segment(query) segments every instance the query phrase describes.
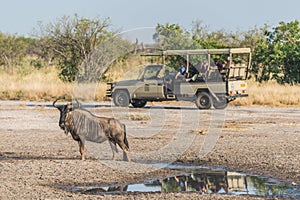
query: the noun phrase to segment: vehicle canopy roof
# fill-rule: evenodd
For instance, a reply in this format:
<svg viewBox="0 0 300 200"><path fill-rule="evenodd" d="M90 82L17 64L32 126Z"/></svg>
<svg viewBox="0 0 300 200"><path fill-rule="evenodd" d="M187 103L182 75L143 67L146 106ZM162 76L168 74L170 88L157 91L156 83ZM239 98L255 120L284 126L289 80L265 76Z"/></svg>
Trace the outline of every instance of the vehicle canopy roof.
<svg viewBox="0 0 300 200"><path fill-rule="evenodd" d="M188 68L189 66L190 57L194 55L204 55L208 56L207 59L210 64L211 62L211 55L227 55L231 58L234 55L247 55L248 59L247 64L248 62L247 66L250 70L251 66L251 49L249 48L225 48L221 49L200 49L180 50L159 50L155 52L150 53L142 54L142 56L158 56L162 57L162 61L164 65L166 56L182 56L186 57L187 64Z"/></svg>
<svg viewBox="0 0 300 200"><path fill-rule="evenodd" d="M251 49L249 48L227 48L225 49L202 49L184 50L163 50L151 53L143 54L145 56L155 56L180 55L191 55L210 54L249 54L251 53Z"/></svg>

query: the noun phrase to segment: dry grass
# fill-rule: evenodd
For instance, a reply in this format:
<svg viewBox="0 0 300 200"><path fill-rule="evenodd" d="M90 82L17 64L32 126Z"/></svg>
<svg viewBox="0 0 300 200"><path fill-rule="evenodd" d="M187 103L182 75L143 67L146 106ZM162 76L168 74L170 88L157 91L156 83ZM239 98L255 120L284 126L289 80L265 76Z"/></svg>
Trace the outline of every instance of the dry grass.
<svg viewBox="0 0 300 200"><path fill-rule="evenodd" d="M105 100L105 95L107 87L106 82L102 82L93 84L83 84L77 85L73 83L65 83L58 78L58 70L54 67L38 70L33 67L26 61L23 66L16 67L16 71L14 75L9 74L0 69L0 100L28 100L47 101L52 100L59 96L64 95L70 98L70 97L75 96L83 100L92 100L101 101ZM144 64L144 60L140 58L137 54L136 56L130 57L126 60L122 60L115 62L105 75L106 79L110 81L117 80L121 77L127 79L132 79L137 77L141 68L135 66L141 66ZM129 71L131 73L125 73Z"/></svg>
<svg viewBox="0 0 300 200"><path fill-rule="evenodd" d="M128 117L129 118L134 121L135 121L150 120L151 119L150 116L146 115L134 114L129 114Z"/></svg>
<svg viewBox="0 0 300 200"><path fill-rule="evenodd" d="M113 81L117 81L121 79L126 80L132 79L136 79L140 73L143 68L144 64L148 62L139 55L134 55L125 60L124 62L123 60L117 61L110 67L105 75L104 75L107 79L108 80Z"/></svg>
<svg viewBox="0 0 300 200"><path fill-rule="evenodd" d="M14 99L17 100L39 100L41 99L46 100L50 99L55 96L65 93L65 91L70 91L71 87L67 84L65 84L58 79L55 72L51 72L47 73L39 71L34 72L27 75L18 75L20 74L10 75L5 73L1 73L0 78L1 89L0 90L0 98L6 100Z"/></svg>
<svg viewBox="0 0 300 200"><path fill-rule="evenodd" d="M57 75L59 73L54 69L49 70L36 70L29 74L25 75L21 75L17 74L13 75L10 75L4 72L0 73L0 86L1 84L0 93L0 100L26 100L47 101L52 100L57 97L63 95L70 97L74 96L74 92L80 92L83 87L85 90L80 97L87 99L103 100L106 88L106 84L92 85L80 85L80 88L72 83L66 83L60 80ZM92 87L96 87L94 91L92 96L88 91L92 89Z"/></svg>
<svg viewBox="0 0 300 200"><path fill-rule="evenodd" d="M30 70L31 73L10 75L4 72L0 72L0 100L25 100L48 101L52 100L57 97L63 95L80 97L84 100L92 100L101 101L105 100L105 92L107 88L106 83L104 82L97 84L76 85L69 83L62 82L57 76L58 72L54 67L50 69L36 70ZM296 85L292 86L288 85L280 85L274 82L263 83L261 84L254 81L248 81L248 89L249 97L245 98L240 98L230 103L234 105L241 105L250 106L254 105L273 106L281 106L300 107L300 85ZM134 78L126 75L127 71L133 71L137 72L140 68L134 68L131 66L141 66L144 61L138 59L134 61L119 62L108 71L106 75L107 79L112 80L117 80L121 77L124 79ZM138 73L134 73L136 79ZM128 73L132 75L133 73Z"/></svg>
<svg viewBox="0 0 300 200"><path fill-rule="evenodd" d="M241 98L236 100L232 102L232 104L237 105L244 105L249 106L253 105L274 106L278 107L283 106L288 106L295 107L300 106L300 85L293 85L295 86L287 85L279 85L278 83L274 82L258 83L253 81L249 81L248 84L248 91L249 97L245 98Z"/></svg>

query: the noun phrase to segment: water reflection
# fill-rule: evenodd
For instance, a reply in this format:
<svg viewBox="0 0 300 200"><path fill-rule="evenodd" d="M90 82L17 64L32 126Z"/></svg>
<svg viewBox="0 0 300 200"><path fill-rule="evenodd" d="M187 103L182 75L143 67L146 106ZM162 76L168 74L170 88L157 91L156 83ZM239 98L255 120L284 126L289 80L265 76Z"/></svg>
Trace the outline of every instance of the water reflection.
<svg viewBox="0 0 300 200"><path fill-rule="evenodd" d="M197 191L203 193L228 193L228 183L226 179L226 173L228 172L218 172L216 171L212 172L202 171L201 173L197 173L193 172L191 174L187 175L178 175L173 177L169 177L160 181L161 183L163 193L164 192L170 192L191 191Z"/></svg>
<svg viewBox="0 0 300 200"><path fill-rule="evenodd" d="M80 193L87 194L97 194L110 193L114 193L119 192L117 193L126 192L128 188L128 185L120 185L118 186L102 187L97 187L83 190L77 189L77 190L82 192Z"/></svg>
<svg viewBox="0 0 300 200"><path fill-rule="evenodd" d="M237 194L249 194L263 196L277 196L281 194L281 192L289 188L287 187L278 185L274 183L270 184L267 179L253 176L249 176L233 172L219 171L205 171L207 172L197 173L194 172L189 175L181 175L167 178L160 181L161 185L162 192L172 192L193 191L197 191L204 194L212 193Z"/></svg>
<svg viewBox="0 0 300 200"><path fill-rule="evenodd" d="M213 193L224 194L232 194L237 195L246 194L267 197L277 197L300 198L300 188L282 185L278 181L262 177L246 175L241 173L198 167L183 167L181 168L177 166L170 166L171 169L176 169L176 175L174 176L164 178L155 180L145 181L144 183L124 185L101 185L97 184L81 187L77 187L72 189L73 192L80 192L86 194L120 193L125 192L189 192L193 191L202 194L209 194Z"/></svg>

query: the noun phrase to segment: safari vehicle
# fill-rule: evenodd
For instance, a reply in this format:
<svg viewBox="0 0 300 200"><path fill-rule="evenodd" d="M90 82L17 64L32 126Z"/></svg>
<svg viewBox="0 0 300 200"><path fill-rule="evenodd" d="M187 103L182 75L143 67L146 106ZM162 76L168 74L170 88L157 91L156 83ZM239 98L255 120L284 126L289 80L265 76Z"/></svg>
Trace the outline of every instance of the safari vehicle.
<svg viewBox="0 0 300 200"><path fill-rule="evenodd" d="M146 56L162 56L162 64L153 64L147 65L137 79L133 80L127 80L108 83L109 87L105 96L112 98L115 105L118 106L127 107L130 103L134 107L144 107L147 102L156 101L189 101L194 102L199 109L209 109L213 106L216 109L224 109L229 102L241 97L247 97L247 85L246 81L251 64L251 50L248 48L233 48L229 49L210 49L188 50L169 50L148 54ZM176 70L167 70L172 68L165 63L168 56L180 56L185 59L187 66L185 79L175 79ZM223 69L218 69L214 62L215 57L221 60L228 60L229 62L223 64ZM200 65L206 63L207 67L204 71Z"/></svg>

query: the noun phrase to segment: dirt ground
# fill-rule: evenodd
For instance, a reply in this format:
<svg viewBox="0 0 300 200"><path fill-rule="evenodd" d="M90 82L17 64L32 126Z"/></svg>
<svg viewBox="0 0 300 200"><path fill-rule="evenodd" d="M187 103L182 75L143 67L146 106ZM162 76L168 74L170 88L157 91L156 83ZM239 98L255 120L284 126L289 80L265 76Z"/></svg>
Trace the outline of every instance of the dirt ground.
<svg viewBox="0 0 300 200"><path fill-rule="evenodd" d="M230 106L223 110L198 110L193 104L171 105L153 104L142 109L109 107L106 103L102 107L88 108L97 115L117 118L127 126L127 135L131 151L130 155L132 160L130 163L122 161L122 154L119 150L118 161L111 161L112 155L108 141L101 144L86 143L87 157L85 161L81 161L77 143L73 141L70 135L65 135L58 126L59 114L58 110L48 106L50 103L39 106L23 106L27 103L13 102L0 102L0 175L1 179L0 188L0 199L144 199L264 199L251 196L238 196L214 194L200 194L195 192L183 193L127 193L114 195L108 194L94 195L68 191L63 188L71 188L77 185L102 184L119 184L138 183L148 179L165 177L173 173L167 169L162 169L147 165L151 163L170 163L174 162L187 164L219 167L250 174L262 175L280 180L289 185L300 185L300 122L300 108L241 107Z"/></svg>

